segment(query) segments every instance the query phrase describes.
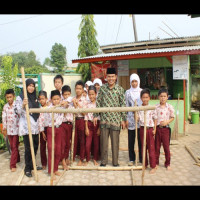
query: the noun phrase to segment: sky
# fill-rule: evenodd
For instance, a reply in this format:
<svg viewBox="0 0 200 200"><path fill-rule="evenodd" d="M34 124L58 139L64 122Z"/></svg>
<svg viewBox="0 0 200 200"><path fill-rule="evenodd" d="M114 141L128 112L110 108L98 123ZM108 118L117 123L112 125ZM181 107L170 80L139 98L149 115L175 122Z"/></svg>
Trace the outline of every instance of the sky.
<svg viewBox="0 0 200 200"><path fill-rule="evenodd" d="M50 52L54 43L59 43L66 47L67 51L67 59L68 63L71 63L73 59L78 59L78 45L79 47L78 35L80 31L79 28L81 20L81 14L34 14L30 15L20 14L15 15L13 14L4 14L0 16L0 55L3 55L7 53L17 53L21 51L34 51L36 55L36 59L43 63L46 57L50 57ZM200 18L192 18L186 14L168 15L157 15L149 14L151 15L136 14L135 17L138 41L151 40L158 38L162 39L167 38L193 36L200 35ZM112 44L135 42L132 19L129 14L94 14L95 28L97 32L97 39L100 46Z"/></svg>

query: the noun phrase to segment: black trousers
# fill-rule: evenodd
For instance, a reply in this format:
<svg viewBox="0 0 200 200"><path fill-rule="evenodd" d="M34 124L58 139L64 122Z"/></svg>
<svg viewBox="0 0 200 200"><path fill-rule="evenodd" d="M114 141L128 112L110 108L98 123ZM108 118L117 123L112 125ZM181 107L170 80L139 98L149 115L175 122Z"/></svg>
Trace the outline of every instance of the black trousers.
<svg viewBox="0 0 200 200"><path fill-rule="evenodd" d="M23 135L23 139L25 148L25 170L23 171L27 172L31 172L31 170L33 170L32 158L31 153L29 138L29 135L25 135L24 137ZM35 156L36 156L38 148L39 142L39 134L32 134L33 145L34 151Z"/></svg>
<svg viewBox="0 0 200 200"><path fill-rule="evenodd" d="M131 161L135 161L136 156L135 155L134 147L135 143L135 130L129 130L128 128L128 142L129 156L129 160ZM140 130L138 127L137 132L138 141L139 157L139 162L143 163L142 162L142 157L141 148L140 133L139 135Z"/></svg>

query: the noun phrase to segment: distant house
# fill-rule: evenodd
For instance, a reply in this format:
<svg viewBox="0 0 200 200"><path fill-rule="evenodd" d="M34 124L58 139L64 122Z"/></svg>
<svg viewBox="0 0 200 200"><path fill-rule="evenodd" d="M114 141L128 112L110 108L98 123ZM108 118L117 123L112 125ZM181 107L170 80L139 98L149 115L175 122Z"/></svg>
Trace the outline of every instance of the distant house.
<svg viewBox="0 0 200 200"><path fill-rule="evenodd" d="M44 66L50 71L50 72L55 73L56 67L51 66L47 65Z"/></svg>

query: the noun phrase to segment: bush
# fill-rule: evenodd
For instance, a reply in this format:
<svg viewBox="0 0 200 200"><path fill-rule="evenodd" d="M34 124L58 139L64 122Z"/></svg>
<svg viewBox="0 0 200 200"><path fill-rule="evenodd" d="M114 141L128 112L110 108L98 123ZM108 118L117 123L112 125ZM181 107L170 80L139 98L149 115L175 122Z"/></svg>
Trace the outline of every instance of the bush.
<svg viewBox="0 0 200 200"><path fill-rule="evenodd" d="M3 107L6 103L5 95L5 91L12 88L16 92L15 86L17 83L17 81L18 67L17 65L13 66L12 65L12 57L10 56L5 56L2 58L2 62L0 67L1 71L1 76L0 93L0 123L2 123L2 111Z"/></svg>

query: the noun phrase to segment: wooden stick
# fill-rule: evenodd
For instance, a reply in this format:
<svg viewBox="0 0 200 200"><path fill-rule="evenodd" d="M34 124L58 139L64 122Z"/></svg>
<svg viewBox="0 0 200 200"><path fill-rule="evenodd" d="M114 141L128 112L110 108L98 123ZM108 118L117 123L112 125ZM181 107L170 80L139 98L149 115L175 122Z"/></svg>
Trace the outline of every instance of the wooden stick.
<svg viewBox="0 0 200 200"><path fill-rule="evenodd" d="M38 178L36 166L36 162L34 150L33 145L32 135L31 128L30 117L29 112L29 108L28 103L25 107L26 111L27 123L29 135L29 140L31 152L33 166L35 178L36 182L38 182ZM24 68L22 67L21 66L21 71L23 86L24 98L27 99L28 99L27 95L27 91L26 87L25 80Z"/></svg>
<svg viewBox="0 0 200 200"><path fill-rule="evenodd" d="M65 109L47 108L33 108L29 109L29 112L32 113L66 113L71 113L75 114L82 113L92 113L109 112L131 112L138 111L153 110L157 107L153 106L138 106L136 107L110 107L92 108L75 108L77 109L71 108Z"/></svg>
<svg viewBox="0 0 200 200"><path fill-rule="evenodd" d="M134 148L136 157L135 164L136 168L137 167L138 161L138 138L137 133L138 135L137 124L137 111L135 111L135 150ZM135 99L135 106L137 106L137 102Z"/></svg>
<svg viewBox="0 0 200 200"><path fill-rule="evenodd" d="M145 163L146 149L146 111L144 111L144 132L143 147L143 159L142 174L142 185L144 185L144 181L145 167Z"/></svg>
<svg viewBox="0 0 200 200"><path fill-rule="evenodd" d="M196 163L200 163L200 162L196 156L194 154L190 148L186 145L185 146L186 150L187 150L195 161Z"/></svg>
<svg viewBox="0 0 200 200"><path fill-rule="evenodd" d="M54 138L55 133L54 120L54 113L52 113L52 151L51 155L52 153L51 158L51 176L50 185L53 185L54 169L54 148L55 144L54 146L55 136Z"/></svg>
<svg viewBox="0 0 200 200"><path fill-rule="evenodd" d="M69 169L72 170L92 170L107 171L128 171L132 169L135 170L141 170L142 168L142 166L134 167L136 166L132 166L116 167L108 166L104 167L96 166L90 166L92 167L88 166L69 166Z"/></svg>
<svg viewBox="0 0 200 200"><path fill-rule="evenodd" d="M55 184L56 186L60 180L63 176L66 171L65 168L62 174L61 174Z"/></svg>
<svg viewBox="0 0 200 200"><path fill-rule="evenodd" d="M15 184L16 185L20 185L22 180L24 176L24 172L25 166L24 166Z"/></svg>
<svg viewBox="0 0 200 200"><path fill-rule="evenodd" d="M131 168L131 175L132 181L132 185L135 185L135 182L133 174L133 168Z"/></svg>
<svg viewBox="0 0 200 200"><path fill-rule="evenodd" d="M75 132L75 114L73 114L73 128L72 133L71 146L71 152L70 157L71 155L71 161L70 165L72 166L73 162L73 156L74 150L74 146Z"/></svg>

